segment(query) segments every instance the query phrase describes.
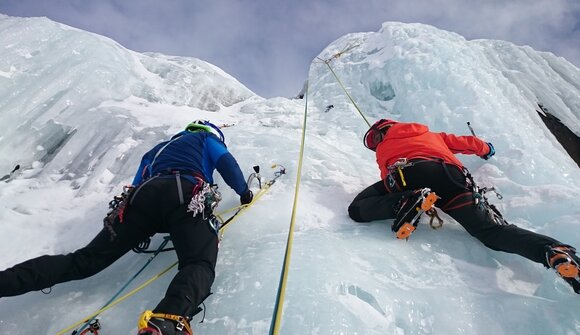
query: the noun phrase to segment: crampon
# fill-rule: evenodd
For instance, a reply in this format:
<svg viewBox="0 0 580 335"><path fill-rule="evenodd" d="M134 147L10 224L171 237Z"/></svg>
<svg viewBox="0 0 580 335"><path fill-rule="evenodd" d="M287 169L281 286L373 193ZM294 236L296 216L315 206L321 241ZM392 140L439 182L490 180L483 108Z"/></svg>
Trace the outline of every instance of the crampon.
<svg viewBox="0 0 580 335"><path fill-rule="evenodd" d="M182 316L160 313L154 313L148 310L143 313L140 318L138 324L138 335L194 335L188 320Z"/></svg>
<svg viewBox="0 0 580 335"><path fill-rule="evenodd" d="M574 248L569 246L554 246L549 248L546 254L546 258L549 266L555 270L558 274L561 277L571 286L576 293L580 294L580 259L576 254Z"/></svg>
<svg viewBox="0 0 580 335"><path fill-rule="evenodd" d="M439 197L427 187L422 189L416 190L413 193L401 200L402 202L400 208L397 213L397 216L392 225L392 229L398 239L408 239L415 230L422 213L428 213L434 209L433 206Z"/></svg>

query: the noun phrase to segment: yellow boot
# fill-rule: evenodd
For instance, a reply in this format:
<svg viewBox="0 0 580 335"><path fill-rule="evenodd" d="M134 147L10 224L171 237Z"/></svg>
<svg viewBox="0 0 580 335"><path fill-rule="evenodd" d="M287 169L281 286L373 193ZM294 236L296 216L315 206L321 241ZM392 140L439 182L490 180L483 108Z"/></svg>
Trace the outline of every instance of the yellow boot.
<svg viewBox="0 0 580 335"><path fill-rule="evenodd" d="M138 331L137 335L194 335L188 320L184 317L170 314L160 313L154 313L148 310L142 313L138 323Z"/></svg>

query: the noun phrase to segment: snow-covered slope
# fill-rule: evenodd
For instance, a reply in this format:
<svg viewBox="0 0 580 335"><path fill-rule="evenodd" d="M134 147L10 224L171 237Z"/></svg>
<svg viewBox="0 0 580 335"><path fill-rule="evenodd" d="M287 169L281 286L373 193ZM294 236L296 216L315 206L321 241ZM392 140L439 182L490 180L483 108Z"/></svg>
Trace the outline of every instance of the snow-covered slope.
<svg viewBox="0 0 580 335"><path fill-rule="evenodd" d="M112 40L59 24L44 18L23 19L0 16L0 117L0 174L9 173L17 163L24 169L36 168L42 162L43 171L59 171L75 178L99 168L102 157L112 153L111 148L131 140L140 140L137 131L147 131L139 126L138 116L120 108L114 109L100 106L104 101L122 101L130 97L146 105L150 103L185 107L214 112L251 98L255 95L236 80L215 66L194 58L170 57L157 54L140 54L127 50ZM118 166L112 172L117 174L127 167ZM147 142L149 135L142 138Z"/></svg>
<svg viewBox="0 0 580 335"><path fill-rule="evenodd" d="M65 253L85 245L100 228L108 200L130 181L141 155L154 143L172 135L192 119L207 118L218 124L235 124L223 129L228 146L247 174L258 163L264 177L271 177L270 164L283 164L289 173L277 180L271 190L228 228L221 244L213 295L206 300L205 322L198 314L193 323L198 334L267 334L272 316L292 208L305 100L259 98L224 72L200 60L132 52L107 39L42 19L0 18L0 174L7 173L18 163L23 170L0 184L0 268L46 253ZM372 154L360 142L367 126L324 63L316 59L310 68L304 168L299 192L295 240L288 280L281 334L580 334L579 297L553 273L525 259L487 249L447 216L444 228L435 232L423 224L407 243L395 239L387 228L390 222L356 224L349 219L345 209L357 193L380 177ZM322 60L353 47L329 63L370 122L382 117L427 123L433 130L469 134L466 122L472 123L478 136L494 143L498 154L490 161L461 157L482 185L499 187L505 200L492 199L509 221L580 247L580 212L576 206L580 191L579 169L546 128L535 110L540 102L578 135L580 127L580 71L562 58L500 41L468 41L456 34L417 24L385 23L380 32L348 34L321 51ZM54 286L49 296L35 291L18 297L0 298L0 334L54 334L101 307L146 261L149 256L130 253L93 278ZM175 270L101 316L102 334L135 334L138 313L157 304ZM173 253L164 253L155 259L130 289L175 262ZM236 205L239 199L225 186L220 211Z"/></svg>

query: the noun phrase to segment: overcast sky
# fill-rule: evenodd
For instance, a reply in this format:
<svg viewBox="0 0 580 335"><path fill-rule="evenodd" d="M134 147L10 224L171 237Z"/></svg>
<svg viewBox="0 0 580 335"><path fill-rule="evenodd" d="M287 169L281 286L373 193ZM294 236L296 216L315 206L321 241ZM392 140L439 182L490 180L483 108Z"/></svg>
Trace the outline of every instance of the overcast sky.
<svg viewBox="0 0 580 335"><path fill-rule="evenodd" d="M151 51L172 55L196 57L222 68L256 93L264 97L284 96L291 97L298 93L306 79L310 63L328 44L345 34L356 32L379 31L382 22L391 21L425 23L460 34L469 39L485 38L507 40L519 45L528 45L537 50L553 52L580 67L580 0L326 0L115 0L0 0L0 13L12 16L45 16L55 21L112 38L129 49L142 52Z"/></svg>

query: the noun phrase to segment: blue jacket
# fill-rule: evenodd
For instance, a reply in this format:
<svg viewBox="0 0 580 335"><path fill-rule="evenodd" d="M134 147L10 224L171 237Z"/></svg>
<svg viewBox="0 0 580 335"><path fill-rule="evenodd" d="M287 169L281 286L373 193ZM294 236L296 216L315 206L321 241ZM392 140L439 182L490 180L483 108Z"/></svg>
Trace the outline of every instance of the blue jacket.
<svg viewBox="0 0 580 335"><path fill-rule="evenodd" d="M171 173L171 171L180 171L182 176L197 183L193 176L200 176L208 183L213 184L213 172L216 168L224 180L238 195L244 194L248 189L245 179L235 158L230 154L225 145L213 134L203 131L193 132L183 131L173 136L170 140L158 144L143 156L141 163L132 183L136 186L146 179L161 173Z"/></svg>

